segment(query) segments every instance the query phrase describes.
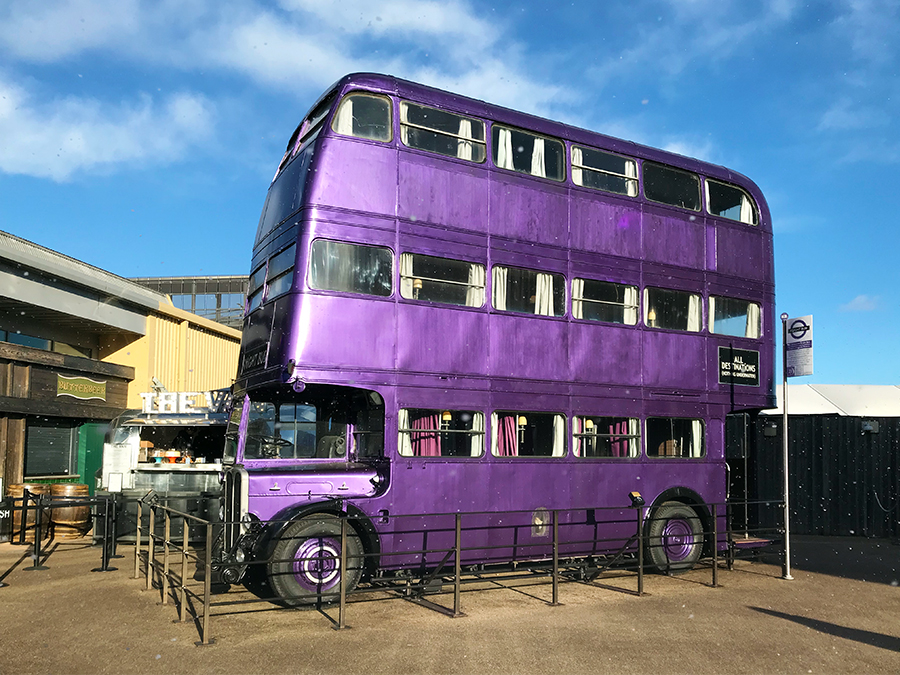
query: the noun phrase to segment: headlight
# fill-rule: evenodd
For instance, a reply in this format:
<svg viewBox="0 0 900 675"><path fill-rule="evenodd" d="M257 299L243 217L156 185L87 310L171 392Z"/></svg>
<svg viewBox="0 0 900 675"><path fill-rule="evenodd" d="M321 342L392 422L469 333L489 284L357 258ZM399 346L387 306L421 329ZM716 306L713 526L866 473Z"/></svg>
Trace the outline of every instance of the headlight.
<svg viewBox="0 0 900 675"><path fill-rule="evenodd" d="M235 561L238 563L243 563L245 560L245 552L240 548L239 547L235 553Z"/></svg>

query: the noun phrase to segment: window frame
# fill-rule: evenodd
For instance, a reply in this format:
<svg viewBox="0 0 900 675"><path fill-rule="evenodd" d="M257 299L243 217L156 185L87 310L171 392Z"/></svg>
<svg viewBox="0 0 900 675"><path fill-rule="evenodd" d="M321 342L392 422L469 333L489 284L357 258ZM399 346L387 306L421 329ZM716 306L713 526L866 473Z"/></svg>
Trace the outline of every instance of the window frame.
<svg viewBox="0 0 900 675"><path fill-rule="evenodd" d="M559 319L567 317L568 283L565 275L561 273L533 269L497 263L491 267L491 310L523 316L531 316ZM496 292L499 285L496 270L513 270L535 274L535 304L537 304L538 285L539 281L536 275L546 275L552 277L554 282L552 294L556 294L556 278L561 280L560 286L562 295L559 305L561 310L556 312L556 298L552 297L554 304L554 314L547 314L535 311L523 311L506 308L509 298L509 285L505 280L506 292L502 301L503 307L498 307Z"/></svg>
<svg viewBox="0 0 900 675"><path fill-rule="evenodd" d="M624 461L640 459L642 450L641 420L637 417L605 415L576 414L572 416L572 455L580 460L603 460ZM602 439L617 439L609 443L625 441L628 448L627 455L595 455L579 454L579 438L583 444L589 440ZM625 422L628 433L600 433L587 431L586 421L591 420L593 429L597 429L597 419L604 420L616 420L616 424ZM582 432L575 432L580 421L584 426ZM636 430L633 434L632 427Z"/></svg>
<svg viewBox="0 0 900 675"><path fill-rule="evenodd" d="M736 185L712 178L704 177L704 194L706 211L710 216L727 220L731 222L739 223L753 227L758 227L760 219L759 207L754 198L744 189ZM714 213L711 208L710 184L724 187L739 192L749 203L751 212L752 222L747 222L740 217L736 218L720 213Z"/></svg>
<svg viewBox="0 0 900 675"><path fill-rule="evenodd" d="M760 302L735 297L716 294L711 293L708 298L708 311L707 328L710 334L720 336L759 340L763 337L762 313L762 306ZM715 330L715 315L717 300L724 300L728 301L746 303L748 310L743 316L745 317L745 324L751 313L749 307L752 305L756 307L756 334L751 336L746 335L746 329L743 335L727 332L720 332Z"/></svg>
<svg viewBox="0 0 900 675"><path fill-rule="evenodd" d="M647 201L657 204L678 208L695 213L701 212L703 208L703 198L700 174L685 169L677 168L663 163L647 160L643 160L641 168L641 183L643 190L644 197ZM693 209L684 205L665 201L661 201L648 196L647 191L648 184L647 177L647 171L648 167L680 174L691 177L696 183L696 199L697 207Z"/></svg>
<svg viewBox="0 0 900 675"><path fill-rule="evenodd" d="M576 186L629 198L636 199L640 193L640 185L639 164L636 159L623 155L575 143L571 143L569 156L571 180ZM627 163L629 162L634 166L635 175L619 174L613 171L590 166L584 163L583 157L580 163L576 164L575 155L576 151L587 151L623 160ZM576 180L576 171L584 171L602 174L623 179L626 185L626 192L620 192L585 184L582 179ZM630 194L627 187L631 180L634 187L634 194Z"/></svg>
<svg viewBox="0 0 900 675"><path fill-rule="evenodd" d="M481 460L486 457L486 439L485 414L480 410L463 410L447 408L424 408L402 407L398 409L398 456L405 459L418 458L429 460ZM449 454L431 455L414 454L412 433L464 435L468 436L471 449L476 446L476 437L482 437L477 445L480 454L458 455ZM426 428L414 428L409 426L409 413L413 411L434 413L442 418L438 429ZM470 429L456 429L444 428L444 421L451 422L455 420L444 418L446 414L457 415L472 414L472 425ZM407 426L403 426L404 412L407 420ZM409 453L404 452L409 446ZM480 419L480 425L476 424Z"/></svg>
<svg viewBox="0 0 900 675"><path fill-rule="evenodd" d="M705 419L696 417L685 417L654 415L648 415L644 421L644 451L647 458L653 460L700 460L708 458L708 451L706 438L707 434L707 424ZM654 420L669 421L670 425L675 421L693 423L699 423L700 428L699 433L700 446L698 455L684 454L682 449L679 454L651 454L649 444L651 440L650 436L649 423ZM672 438L660 443L658 447L669 442L673 442L673 450L678 447L674 442L678 439ZM694 441L693 430L690 440ZM695 445L692 443L691 448Z"/></svg>
<svg viewBox="0 0 900 675"><path fill-rule="evenodd" d="M335 107L330 126L332 132L342 137L384 144L392 143L393 139L393 101L389 96L363 90L352 90L344 93ZM341 111L345 103L355 97L360 98L368 98L386 102L388 117L386 124L387 138L381 138L364 136L353 134L352 127L349 133L345 130L340 130L339 127L342 123Z"/></svg>
<svg viewBox="0 0 900 675"><path fill-rule="evenodd" d="M405 251L400 254L399 276L400 282L400 298L417 302L431 303L461 308L478 309L485 307L486 295L486 265L481 263ZM415 273L415 262L417 257L438 261L443 261L462 264L470 266L470 275L473 269L480 269L484 280L481 284L429 277ZM416 281L425 281L437 284L444 284L467 289L467 301L469 292L474 289L480 291L480 304L472 305L466 303L462 304L447 301L415 297ZM411 274L404 274L407 258L410 262ZM411 294L407 295L407 288L411 289Z"/></svg>
<svg viewBox="0 0 900 675"><path fill-rule="evenodd" d="M492 122L490 126L491 132L491 158L493 167L511 173L530 176L563 184L567 178L566 144L560 139L498 122ZM494 129L502 130L514 133L520 133L545 142L545 146L548 141L559 146L559 156L562 164L559 177L544 176L528 171L516 169L514 158L510 158L513 169L499 164L500 156L499 140L495 142L494 135ZM546 171L546 162L544 166Z"/></svg>
<svg viewBox="0 0 900 675"><path fill-rule="evenodd" d="M337 293L344 295L352 295L370 298L389 298L393 297L395 290L393 282L396 256L393 249L386 245L344 241L327 237L317 237L309 243L306 276L306 284L309 289L316 292ZM334 244L363 248L378 249L389 252L391 272L387 275L390 285L388 294L379 294L356 290L343 290L331 288L321 288L313 284L313 271L314 249L318 242L326 242Z"/></svg>
<svg viewBox="0 0 900 675"><path fill-rule="evenodd" d="M591 279L579 276L572 276L571 285L572 319L613 325L636 326L639 322L641 302L639 285L600 279ZM584 282L612 285L623 289L623 298L629 289L633 289L635 296L635 301L634 305L626 304L625 300L621 303L584 297ZM576 302L582 303L586 302L594 304L622 308L623 321L609 321L604 319L584 318L584 307L576 311ZM630 322L627 320L629 310L633 311L634 320ZM580 297L576 297L576 289L580 285Z"/></svg>
<svg viewBox="0 0 900 675"><path fill-rule="evenodd" d="M401 143L404 147L451 159L455 159L476 164L484 164L487 160L487 126L483 120L458 113L453 111L441 109L406 100L399 101L400 109L400 137ZM474 143L482 148L482 159L478 160L460 157L458 153L454 155L439 152L410 144L408 140L404 140L404 128L417 129L430 133L464 142ZM424 110L428 110L456 117L461 121L465 120L471 123L480 125L482 132L482 140L463 136L458 133L454 134L443 130L404 120L404 106L410 106Z"/></svg>
<svg viewBox="0 0 900 675"><path fill-rule="evenodd" d="M683 289L676 289L657 286L644 286L642 316L644 327L659 330L695 334L703 333L704 329L703 312L703 297L701 293ZM668 293L676 293L688 296L687 328L654 325L649 322L658 320L649 316L652 311L656 317L656 309L658 305L651 303L650 296L651 291L662 291ZM698 304L697 327L695 331L690 329L691 324L690 301L691 297L696 298Z"/></svg>
<svg viewBox="0 0 900 675"><path fill-rule="evenodd" d="M514 461L519 459L538 460L557 460L564 459L569 456L568 440L569 436L568 416L564 413L555 411L528 411L502 409L491 411L491 457L495 460L501 459ZM524 442L519 436L529 427L533 429L532 434L536 433L536 427L529 419L533 420L534 416L547 417L551 418L553 440L551 446L551 454L530 454L524 455L519 453L520 444ZM500 454L500 420L501 416L505 418L514 417L516 430L516 454ZM561 430L557 429L557 420L561 421ZM557 440L561 444L561 448L557 448ZM557 449L562 451L557 455ZM525 423L521 424L524 417Z"/></svg>

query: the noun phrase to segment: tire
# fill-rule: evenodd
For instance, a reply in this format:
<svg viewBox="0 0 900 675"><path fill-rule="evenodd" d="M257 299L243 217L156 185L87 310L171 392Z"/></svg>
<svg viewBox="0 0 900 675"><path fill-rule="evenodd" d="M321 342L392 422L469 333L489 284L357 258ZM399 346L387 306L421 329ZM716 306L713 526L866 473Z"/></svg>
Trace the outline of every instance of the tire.
<svg viewBox="0 0 900 675"><path fill-rule="evenodd" d="M341 573L340 566L341 524L339 519L331 515L321 514L301 519L289 526L277 541L267 567L269 583L272 589L283 604L294 607L326 605L337 601L337 596L320 598L320 594L336 594L340 591ZM351 591L355 587L361 577L363 562L363 545L357 533L348 523L346 539L346 590Z"/></svg>
<svg viewBox="0 0 900 675"><path fill-rule="evenodd" d="M665 502L652 512L647 524L647 546L650 563L659 573L676 574L690 570L701 557L704 543L703 527L697 512L689 506L679 502Z"/></svg>

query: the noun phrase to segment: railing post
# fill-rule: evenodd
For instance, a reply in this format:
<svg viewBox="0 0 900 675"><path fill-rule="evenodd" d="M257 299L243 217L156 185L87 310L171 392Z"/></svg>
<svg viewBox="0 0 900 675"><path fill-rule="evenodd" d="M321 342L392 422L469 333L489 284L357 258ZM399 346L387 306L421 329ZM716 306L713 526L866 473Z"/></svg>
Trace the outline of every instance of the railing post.
<svg viewBox="0 0 900 675"><path fill-rule="evenodd" d="M712 504L713 532L713 561L712 584L714 588L718 587L718 531L717 512L718 514L717 504Z"/></svg>
<svg viewBox="0 0 900 675"><path fill-rule="evenodd" d="M148 540L147 561L146 590L150 591L152 587L153 569L155 562L155 523L157 510L156 505L151 503L150 507Z"/></svg>
<svg viewBox="0 0 900 675"><path fill-rule="evenodd" d="M142 503L139 499L137 502L137 518L136 537L134 553L134 579L139 579L139 574L140 550L141 544L141 531L142 509Z"/></svg>
<svg viewBox="0 0 900 675"><path fill-rule="evenodd" d="M202 626L202 632L201 641L194 643L198 646L208 646L216 642L208 637L212 568L212 549L213 545L212 528L212 523L207 520L206 529L206 537L205 560L203 609Z"/></svg>
<svg viewBox="0 0 900 675"><path fill-rule="evenodd" d="M25 534L27 523L27 515L28 511L27 504L29 492L28 490L23 488L23 493L21 503L20 525L19 530L19 545L25 545Z"/></svg>
<svg viewBox="0 0 900 675"><path fill-rule="evenodd" d="M117 554L118 524L118 498L120 493L114 492L110 494L112 501L112 511L110 519L110 529L112 534L110 544L110 558L121 558L125 556Z"/></svg>
<svg viewBox="0 0 900 675"><path fill-rule="evenodd" d="M455 545L454 582L454 601L453 618L465 616L461 611L461 513L455 514Z"/></svg>
<svg viewBox="0 0 900 675"><path fill-rule="evenodd" d="M164 508L164 539L163 544L164 554L164 558L162 582L162 605L168 605L169 577L169 542L171 527L171 515L167 505Z"/></svg>
<svg viewBox="0 0 900 675"><path fill-rule="evenodd" d="M340 575L339 580L339 610L338 623L335 627L336 630L343 630L347 628L345 621L346 589L346 581L347 577L346 560L347 538L347 517L342 515L340 519L341 526L340 531L341 543L340 547L339 566Z"/></svg>
<svg viewBox="0 0 900 675"><path fill-rule="evenodd" d="M25 571L35 571L50 569L40 563L42 555L41 546L43 535L43 494L34 495L25 489L23 493L26 500L31 499L36 496L36 506L35 525L33 549L33 563L31 567L25 568ZM23 518L23 538L26 523Z"/></svg>
<svg viewBox="0 0 900 675"><path fill-rule="evenodd" d="M637 520L637 526L636 535L638 550L638 586L637 593L640 598L643 594L644 570L644 542L642 530L643 520L643 507L636 508Z"/></svg>
<svg viewBox="0 0 900 675"><path fill-rule="evenodd" d="M554 509L552 519L553 538L552 547L552 599L551 606L557 606L560 604L558 600L559 596L559 513Z"/></svg>
<svg viewBox="0 0 900 675"><path fill-rule="evenodd" d="M179 618L180 622L185 622L185 600L187 572L187 568L188 528L188 521L186 517L183 517L182 557L181 583L180 588L179 602L180 606L179 611Z"/></svg>

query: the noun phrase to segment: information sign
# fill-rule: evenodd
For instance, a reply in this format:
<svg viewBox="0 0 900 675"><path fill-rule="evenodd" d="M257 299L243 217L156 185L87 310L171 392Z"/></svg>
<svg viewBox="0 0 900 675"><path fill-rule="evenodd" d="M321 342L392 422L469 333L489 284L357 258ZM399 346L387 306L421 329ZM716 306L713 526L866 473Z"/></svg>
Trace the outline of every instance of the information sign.
<svg viewBox="0 0 900 675"><path fill-rule="evenodd" d="M785 377L791 377L813 375L813 319L811 315L786 319L785 348Z"/></svg>

